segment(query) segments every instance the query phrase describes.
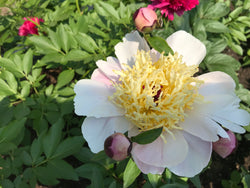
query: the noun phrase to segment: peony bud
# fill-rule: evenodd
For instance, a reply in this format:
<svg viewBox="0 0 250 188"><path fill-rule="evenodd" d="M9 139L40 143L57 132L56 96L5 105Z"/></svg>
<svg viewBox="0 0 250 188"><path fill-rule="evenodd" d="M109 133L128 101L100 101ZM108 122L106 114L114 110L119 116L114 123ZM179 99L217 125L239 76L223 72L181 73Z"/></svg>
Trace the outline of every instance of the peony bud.
<svg viewBox="0 0 250 188"><path fill-rule="evenodd" d="M121 133L116 133L108 137L105 141L104 146L104 150L107 155L111 158L117 161L120 161L125 159L129 154L131 150L131 144L127 137Z"/></svg>
<svg viewBox="0 0 250 188"><path fill-rule="evenodd" d="M229 139L227 138L221 138L217 141L213 143L213 150L223 158L225 158L231 154L235 148L236 146L236 141L237 141L235 136L233 132L229 131L227 131L228 135L229 135Z"/></svg>
<svg viewBox="0 0 250 188"><path fill-rule="evenodd" d="M25 20L23 24L23 25L20 26L19 31L19 36L26 36L30 34L33 35L39 35L37 25L40 25L41 22L44 22L44 20L40 18L35 17L33 18L29 18L30 20L26 19L28 18L23 18ZM33 21L30 21L31 19Z"/></svg>
<svg viewBox="0 0 250 188"><path fill-rule="evenodd" d="M156 27L157 23L157 15L154 10L153 10L149 8L140 8L134 13L133 18L134 21L137 29L138 31L143 32L145 33L150 32Z"/></svg>

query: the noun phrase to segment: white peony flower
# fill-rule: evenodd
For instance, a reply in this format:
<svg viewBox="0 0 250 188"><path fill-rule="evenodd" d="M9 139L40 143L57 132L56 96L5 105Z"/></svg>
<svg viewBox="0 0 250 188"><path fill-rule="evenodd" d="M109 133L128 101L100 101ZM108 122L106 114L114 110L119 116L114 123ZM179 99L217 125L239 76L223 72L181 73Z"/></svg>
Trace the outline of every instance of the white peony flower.
<svg viewBox="0 0 250 188"><path fill-rule="evenodd" d="M197 77L193 77L194 73L198 71L198 66L206 55L206 48L199 40L184 31L178 31L167 38L167 42L176 54L164 56L158 52L151 50L144 39L136 31L126 35L122 42L118 43L115 47L116 57L108 57L106 61L100 60L96 62L98 67L93 73L91 79L79 80L75 86L75 111L77 115L87 116L82 125L82 132L92 152L96 153L104 149L104 142L106 138L116 132L124 133L128 131L128 137L135 136L141 132L163 127L162 133L153 143L142 145L133 142L131 154L139 169L144 173L161 174L166 167L179 176L191 177L199 173L209 162L212 150L212 142L218 141L219 137L229 138L225 128L237 133L244 133L245 129L241 127L248 125L250 121L250 115L245 111L239 108L239 99L234 93L235 83L231 77L222 72L210 72Z"/></svg>

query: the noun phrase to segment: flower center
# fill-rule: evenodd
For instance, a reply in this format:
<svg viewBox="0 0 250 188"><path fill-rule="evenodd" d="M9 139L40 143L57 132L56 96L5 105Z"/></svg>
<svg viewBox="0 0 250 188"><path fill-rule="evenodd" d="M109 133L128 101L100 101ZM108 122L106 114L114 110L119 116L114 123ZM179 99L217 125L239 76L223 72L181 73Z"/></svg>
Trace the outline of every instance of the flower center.
<svg viewBox="0 0 250 188"><path fill-rule="evenodd" d="M111 101L119 107L125 109L125 117L128 119L142 131L145 131L162 127L166 131L170 131L173 129L182 129L178 126L178 122L183 121L186 114L186 110L191 109L194 102L199 102L202 98L202 96L198 94L198 89L203 82L192 76L198 70L197 66L187 66L177 54L165 56L161 55L158 61L153 63L150 56L150 52L138 51L135 64L132 68L127 66L126 70L118 71L117 73L120 77L119 83L114 84L116 91L110 98Z"/></svg>

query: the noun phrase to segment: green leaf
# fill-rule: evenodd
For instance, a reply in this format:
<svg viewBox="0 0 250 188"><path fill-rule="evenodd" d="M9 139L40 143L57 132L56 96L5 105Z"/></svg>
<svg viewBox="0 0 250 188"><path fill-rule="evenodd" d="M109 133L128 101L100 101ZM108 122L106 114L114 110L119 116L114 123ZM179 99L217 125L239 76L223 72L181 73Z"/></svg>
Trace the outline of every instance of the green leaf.
<svg viewBox="0 0 250 188"><path fill-rule="evenodd" d="M170 183L172 184L167 184L160 187L161 188L188 188L188 185L186 185L179 183Z"/></svg>
<svg viewBox="0 0 250 188"><path fill-rule="evenodd" d="M29 107L27 106L25 102L24 102L17 104L17 105L14 109L14 115L17 120L27 116L29 115L30 111Z"/></svg>
<svg viewBox="0 0 250 188"><path fill-rule="evenodd" d="M30 166L32 165L32 159L30 155L30 154L25 151L24 150L21 154L21 158L24 164Z"/></svg>
<svg viewBox="0 0 250 188"><path fill-rule="evenodd" d="M68 33L67 33L63 24L61 24L56 28L58 29L57 33L60 37L59 36L59 41L63 50L64 50L67 54L70 48L70 43L68 35Z"/></svg>
<svg viewBox="0 0 250 188"><path fill-rule="evenodd" d="M19 70L15 63L12 61L6 58L1 58L0 56L0 66L5 68L6 69L10 72L14 74L15 76L19 77L23 77L23 75L22 70Z"/></svg>
<svg viewBox="0 0 250 188"><path fill-rule="evenodd" d="M19 136L19 135L24 128L25 123L27 118L23 118L23 119L16 121L18 120L15 120L11 122L6 126L0 128L0 143L4 142L8 142L14 139L18 136Z"/></svg>
<svg viewBox="0 0 250 188"><path fill-rule="evenodd" d="M33 36L29 37L29 40L39 49L41 53L47 54L57 52L61 50L59 49L57 49L57 47L53 45L49 39L43 36Z"/></svg>
<svg viewBox="0 0 250 188"><path fill-rule="evenodd" d="M85 50L91 53L95 53L95 50L99 49L98 48L98 47L95 41L88 35L84 33L77 33L79 34L75 36L76 39L80 46Z"/></svg>
<svg viewBox="0 0 250 188"><path fill-rule="evenodd" d="M33 168L33 170L36 175L36 176L41 183L45 185L55 185L59 183L59 180L58 182L56 175L58 174L55 174L52 170L51 172L51 168L45 167L38 166L40 167Z"/></svg>
<svg viewBox="0 0 250 188"><path fill-rule="evenodd" d="M57 159L53 159L48 162L48 168L50 168L53 173L55 173L57 178L65 179L70 180L78 181L78 176L73 167L63 160Z"/></svg>
<svg viewBox="0 0 250 188"><path fill-rule="evenodd" d="M7 96L12 95L16 93L5 81L0 78L0 95Z"/></svg>
<svg viewBox="0 0 250 188"><path fill-rule="evenodd" d="M219 18L225 16L229 13L230 10L229 7L227 7L225 3L217 3L213 5L214 6L209 7L204 16L204 18L213 19Z"/></svg>
<svg viewBox="0 0 250 188"><path fill-rule="evenodd" d="M97 2L101 5L101 6L107 13L108 14L117 20L121 19L120 18L118 13L113 6L109 4L102 1Z"/></svg>
<svg viewBox="0 0 250 188"><path fill-rule="evenodd" d="M56 48L57 49L61 49L60 42L59 43L60 37L56 32L55 32L49 29L48 30L48 35L51 41Z"/></svg>
<svg viewBox="0 0 250 188"><path fill-rule="evenodd" d="M89 58L93 56L88 53L84 51L76 49L74 49L72 50L68 53L66 54L65 59L68 61L81 61L87 59L85 58Z"/></svg>
<svg viewBox="0 0 250 188"><path fill-rule="evenodd" d="M33 63L33 52L30 48L25 54L23 58L23 62L22 64L24 73L27 75L30 73Z"/></svg>
<svg viewBox="0 0 250 188"><path fill-rule="evenodd" d="M31 145L30 151L32 159L32 162L35 163L36 163L37 160L40 156L42 152L42 145L41 140L42 136L38 136L40 137L38 139L34 139Z"/></svg>
<svg viewBox="0 0 250 188"><path fill-rule="evenodd" d="M64 158L66 157L74 154L80 150L84 142L83 137L81 136L74 136L76 137L68 138L66 139L59 144L54 154L53 153L53 157L58 158Z"/></svg>
<svg viewBox="0 0 250 188"><path fill-rule="evenodd" d="M222 23L218 21L212 20L206 20L204 24L207 32L216 33L227 33L231 31Z"/></svg>
<svg viewBox="0 0 250 188"><path fill-rule="evenodd" d="M242 12L243 11L243 7L238 7L234 9L229 15L229 17L231 17L233 19L237 18Z"/></svg>
<svg viewBox="0 0 250 188"><path fill-rule="evenodd" d="M55 89L58 89L68 84L74 77L74 70L66 70L62 72L61 72L58 77L57 83Z"/></svg>
<svg viewBox="0 0 250 188"><path fill-rule="evenodd" d="M21 89L22 87L21 92L21 96L25 98L29 96L30 92L30 86L31 86L29 82L27 81L22 81L21 84Z"/></svg>
<svg viewBox="0 0 250 188"><path fill-rule="evenodd" d="M103 179L103 175L106 170L101 166L97 164L91 163L87 163L77 168L76 171L79 176L91 180L91 187L96 188L103 188L104 186Z"/></svg>
<svg viewBox="0 0 250 188"><path fill-rule="evenodd" d="M0 77L2 77L5 81L6 79L7 83L11 89L14 93L17 93L18 84L16 79L12 73L6 70L4 72L3 70L1 74L0 72Z"/></svg>
<svg viewBox="0 0 250 188"><path fill-rule="evenodd" d="M150 174L147 174L150 184L154 187L152 188L156 188L160 180L161 180L162 176L158 174L154 174L148 173Z"/></svg>
<svg viewBox="0 0 250 188"><path fill-rule="evenodd" d="M51 157L58 145L60 141L62 133L62 128L63 130L64 123L63 119L60 118L56 123L52 125L52 126L49 130L47 134L43 137L42 141L43 145L43 149L45 154L47 158Z"/></svg>
<svg viewBox="0 0 250 188"><path fill-rule="evenodd" d="M156 36L151 37L147 36L146 37L147 41L149 42L150 46L156 50L161 53L164 52L164 54L168 55L168 53L169 53L173 54L173 50L170 48L166 41L166 40L163 39L163 38Z"/></svg>
<svg viewBox="0 0 250 188"><path fill-rule="evenodd" d="M7 125L11 120L13 118L14 112L13 114L13 109L10 104L10 99L8 98L4 98L4 99L0 101L0 127Z"/></svg>
<svg viewBox="0 0 250 188"><path fill-rule="evenodd" d="M196 188L201 188L202 186L200 180L199 175L197 175L191 178L189 178L191 182L195 185Z"/></svg>
<svg viewBox="0 0 250 188"><path fill-rule="evenodd" d="M138 168L134 161L131 159L130 159L125 169L123 177L124 182L123 183L123 187L125 188L130 186L135 180L139 175L141 172Z"/></svg>
<svg viewBox="0 0 250 188"><path fill-rule="evenodd" d="M152 142L159 137L162 132L162 128L157 128L159 129L155 129L143 132L137 135L138 136L131 137L132 142L135 142L139 144L148 144Z"/></svg>

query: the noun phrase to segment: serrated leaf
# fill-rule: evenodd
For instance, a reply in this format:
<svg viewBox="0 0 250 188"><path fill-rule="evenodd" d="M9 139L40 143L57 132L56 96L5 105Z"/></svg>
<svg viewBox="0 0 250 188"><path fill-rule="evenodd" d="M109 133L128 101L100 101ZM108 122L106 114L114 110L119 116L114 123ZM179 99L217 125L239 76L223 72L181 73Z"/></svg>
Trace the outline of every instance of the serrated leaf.
<svg viewBox="0 0 250 188"><path fill-rule="evenodd" d="M135 142L139 144L148 144L152 142L159 137L162 132L162 128L157 128L159 129L155 129L143 132L137 135L138 136L131 137L132 142Z"/></svg>
<svg viewBox="0 0 250 188"><path fill-rule="evenodd" d="M62 72L61 72L58 77L57 83L55 89L59 89L64 86L68 84L74 77L74 70L66 70Z"/></svg>
<svg viewBox="0 0 250 188"><path fill-rule="evenodd" d="M63 160L57 159L53 159L48 162L48 168L50 168L53 173L57 175L55 176L58 178L70 180L78 181L78 176L73 167L65 161Z"/></svg>
<svg viewBox="0 0 250 188"><path fill-rule="evenodd" d="M173 54L173 50L170 48L166 41L166 40L163 39L163 38L156 36L152 36L154 37L147 36L146 38L151 47L155 49L156 50L161 53L164 52L164 54L168 55L168 53L169 53Z"/></svg>
<svg viewBox="0 0 250 188"><path fill-rule="evenodd" d="M25 54L23 58L22 64L24 73L27 75L30 73L33 63L33 52L30 48Z"/></svg>
<svg viewBox="0 0 250 188"><path fill-rule="evenodd" d="M141 172L138 168L134 161L131 159L130 159L125 169L123 177L124 182L123 183L123 187L126 188L130 186L135 180L139 175Z"/></svg>
<svg viewBox="0 0 250 188"><path fill-rule="evenodd" d="M57 47L53 45L49 39L43 36L31 36L33 37L29 37L29 39L41 52L45 54L54 53L60 51L60 49L57 49Z"/></svg>
<svg viewBox="0 0 250 188"><path fill-rule="evenodd" d="M95 53L95 50L99 49L98 48L98 47L95 41L88 35L84 33L77 33L79 34L75 36L76 39L79 44L82 48L88 52L93 53Z"/></svg>

